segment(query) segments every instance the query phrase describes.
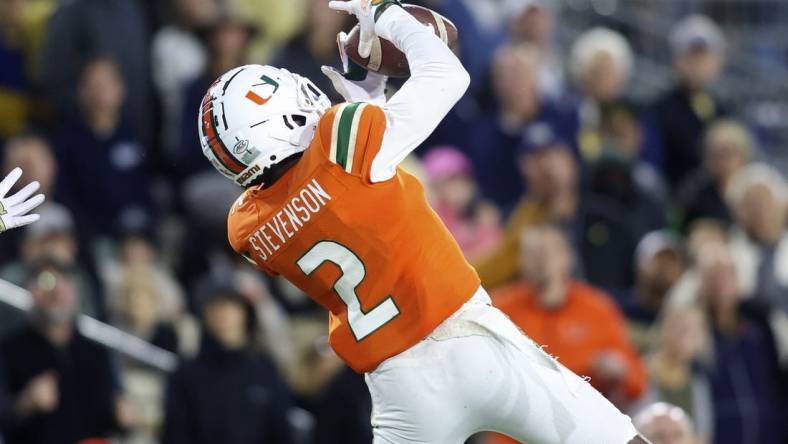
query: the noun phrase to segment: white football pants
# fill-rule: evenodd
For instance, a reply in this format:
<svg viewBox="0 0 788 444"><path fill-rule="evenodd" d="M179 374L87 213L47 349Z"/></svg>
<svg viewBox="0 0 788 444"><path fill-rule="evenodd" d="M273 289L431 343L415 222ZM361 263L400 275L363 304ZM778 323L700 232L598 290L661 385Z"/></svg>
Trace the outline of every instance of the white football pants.
<svg viewBox="0 0 788 444"><path fill-rule="evenodd" d="M481 431L496 431L531 444L626 444L638 434L629 419L584 380L561 365L521 332L502 312L491 306L489 297L481 287L471 300L442 324L428 337L408 350L385 361L366 377L373 403L372 422L375 444L462 444L470 436Z"/></svg>

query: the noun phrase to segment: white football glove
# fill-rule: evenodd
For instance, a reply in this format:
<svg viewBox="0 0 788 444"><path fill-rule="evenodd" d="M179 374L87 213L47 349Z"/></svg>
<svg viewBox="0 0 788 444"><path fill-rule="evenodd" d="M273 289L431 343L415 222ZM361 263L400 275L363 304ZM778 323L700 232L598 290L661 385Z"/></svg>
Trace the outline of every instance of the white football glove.
<svg viewBox="0 0 788 444"><path fill-rule="evenodd" d="M329 2L329 8L338 11L342 11L356 16L360 27L360 35L358 51L361 57L366 58L370 56L375 36L375 22L385 9L393 5L400 5L399 0L335 0Z"/></svg>
<svg viewBox="0 0 788 444"><path fill-rule="evenodd" d="M39 206L46 199L42 193L30 198L40 187L40 184L36 181L29 184L12 196L5 197L21 176L23 171L19 168L15 168L7 177L0 182L0 233L15 228L27 225L36 221L41 217L37 214L32 214L28 215L27 213Z"/></svg>
<svg viewBox="0 0 788 444"><path fill-rule="evenodd" d="M344 74L329 66L322 66L321 70L331 81L335 90L348 102L367 102L380 105L385 104L385 89L387 77L380 74L368 71L348 58L346 50L347 36L346 32L341 32L336 36Z"/></svg>

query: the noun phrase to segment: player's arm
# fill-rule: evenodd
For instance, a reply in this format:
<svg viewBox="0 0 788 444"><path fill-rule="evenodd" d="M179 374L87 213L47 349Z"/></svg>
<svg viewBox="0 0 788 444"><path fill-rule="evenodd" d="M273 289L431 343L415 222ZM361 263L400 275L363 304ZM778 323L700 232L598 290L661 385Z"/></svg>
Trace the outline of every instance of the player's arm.
<svg viewBox="0 0 788 444"><path fill-rule="evenodd" d="M45 199L43 194L33 195L39 188L40 184L36 181L32 182L13 195L6 197L6 195L16 183L22 175L22 170L16 167L9 175L0 182L0 233L15 228L24 226L32 223L38 220L40 216L36 214L27 214L40 205Z"/></svg>
<svg viewBox="0 0 788 444"><path fill-rule="evenodd" d="M387 181L395 174L397 165L432 133L439 123L462 96L470 83L469 75L452 51L435 35L434 31L422 24L392 0L373 1L365 0L334 1L329 4L333 8L355 14L359 21L362 34L359 45L359 54L364 56L365 40L373 38L375 34L393 43L407 58L412 76L405 84L389 101L382 105L386 126L381 146L371 163L369 179L373 182Z"/></svg>
<svg viewBox="0 0 788 444"><path fill-rule="evenodd" d="M374 30L381 37L390 41L406 55L412 76L403 86L383 107L386 117L387 126L380 151L372 163L371 176L372 181L385 181L395 174L397 165L429 136L466 91L470 83L469 75L455 55L431 29L425 26L399 6L393 6L386 9L377 19Z"/></svg>

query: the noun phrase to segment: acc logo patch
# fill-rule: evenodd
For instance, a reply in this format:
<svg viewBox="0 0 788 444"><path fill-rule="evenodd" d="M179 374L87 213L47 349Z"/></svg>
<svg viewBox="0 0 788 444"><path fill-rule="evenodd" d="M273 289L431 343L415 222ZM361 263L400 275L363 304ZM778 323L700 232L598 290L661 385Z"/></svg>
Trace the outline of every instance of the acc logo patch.
<svg viewBox="0 0 788 444"><path fill-rule="evenodd" d="M245 152L249 151L249 144L248 140L240 140L234 145L233 150L234 154L239 155Z"/></svg>

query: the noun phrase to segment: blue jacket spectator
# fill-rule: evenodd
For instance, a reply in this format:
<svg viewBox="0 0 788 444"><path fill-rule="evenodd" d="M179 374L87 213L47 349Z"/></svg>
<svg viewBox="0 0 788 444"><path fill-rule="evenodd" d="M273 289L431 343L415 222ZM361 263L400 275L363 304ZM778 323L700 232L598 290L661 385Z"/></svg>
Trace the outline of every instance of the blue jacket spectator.
<svg viewBox="0 0 788 444"><path fill-rule="evenodd" d="M87 240L99 235L113 236L118 234L118 229L131 230L143 229L151 224L152 211L152 201L146 153L138 135L122 116L121 107L126 95L126 90L116 66L110 59L97 58L87 64L84 69L79 91L81 110L80 118L71 120L62 129L56 141L56 153L61 169L61 186L67 203L77 217L80 230Z"/></svg>
<svg viewBox="0 0 788 444"><path fill-rule="evenodd" d="M786 438L784 421L785 415L784 399L780 399L783 395L779 380L779 371L776 364L776 356L768 335L758 324L742 322L735 334L731 335L715 329L713 335L715 358L713 366L706 371L710 383L715 422L714 439L715 444L772 444L784 443Z"/></svg>
<svg viewBox="0 0 788 444"><path fill-rule="evenodd" d="M551 133L560 134L563 140L574 140L577 126L576 114L572 107L541 100L538 80L539 64L539 55L535 47L525 44L515 46L503 46L496 54L493 69L492 85L497 98L498 112L484 113L468 131L466 140L463 144L474 164L482 193L506 211L510 210L523 194L523 184L516 160L518 156L518 147L527 142L529 127L548 124Z"/></svg>

